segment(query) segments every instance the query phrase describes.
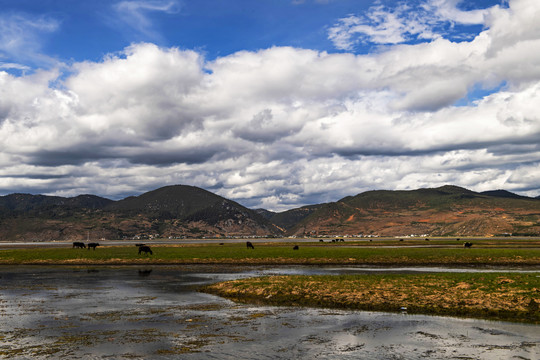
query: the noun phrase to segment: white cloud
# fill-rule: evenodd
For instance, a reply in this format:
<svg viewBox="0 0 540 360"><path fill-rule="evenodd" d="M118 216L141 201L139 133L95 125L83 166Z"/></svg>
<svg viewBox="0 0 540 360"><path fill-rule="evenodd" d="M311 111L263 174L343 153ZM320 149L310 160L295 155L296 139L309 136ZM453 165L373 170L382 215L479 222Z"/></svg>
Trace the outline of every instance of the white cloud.
<svg viewBox="0 0 540 360"><path fill-rule="evenodd" d="M381 5L371 7L365 16L357 16L352 14L345 18L339 19L338 23L329 29L329 38L339 50L353 50L356 44L360 42L369 42L377 44L396 44L405 42L413 38L433 39L439 36L432 33L429 27L422 18L410 10L408 6L402 5L392 10L387 9Z"/></svg>
<svg viewBox="0 0 540 360"><path fill-rule="evenodd" d="M127 0L118 2L113 6L122 21L131 28L142 34L148 38L156 40L160 38L159 34L156 30L154 24L150 18L149 14L153 12L159 12L169 14L177 14L180 10L180 6L177 0Z"/></svg>
<svg viewBox="0 0 540 360"><path fill-rule="evenodd" d="M538 2L534 0L514 0L509 2L509 8L505 9L498 7L494 7L487 18L487 25L489 26L491 35L491 44L487 56L497 56L499 52L511 52L515 50L514 46L531 44L535 44L540 36L540 24L538 20L540 13Z"/></svg>
<svg viewBox="0 0 540 360"><path fill-rule="evenodd" d="M360 43L387 44L396 44L408 42L412 40L434 40L445 36L446 31L445 27L450 26L455 23L469 25L485 23L491 9L464 11L458 9L458 4L463 0L429 0L418 2L402 2L393 8L387 7L379 4L371 7L364 15L351 14L344 18L339 19L328 31L328 37L337 49L351 51Z"/></svg>
<svg viewBox="0 0 540 360"><path fill-rule="evenodd" d="M16 69L22 71L28 71L32 69L28 66L20 64L14 63L0 63L0 69L8 69L6 70L12 69Z"/></svg>
<svg viewBox="0 0 540 360"><path fill-rule="evenodd" d="M540 7L528 8L526 0L514 0L508 9L494 8L490 13L491 26L471 41L455 42L440 38L429 43L395 46L371 55L333 54L283 46L253 52L243 51L207 62L199 52L157 47L147 43L135 44L98 62L75 63L67 75L53 71L18 77L0 71L0 191L9 192L18 184L31 191L71 195L90 192L117 198L169 184L183 183L200 186L253 207L262 206L277 210L336 199L370 189L407 189L451 183L482 191L498 187L538 196L540 171L540 109L540 50L540 35L534 22L524 21L528 28L520 28L521 36L515 36L513 27L504 27ZM466 106L451 105L478 85L488 87L506 83L505 87ZM51 86L62 77L61 87Z"/></svg>
<svg viewBox="0 0 540 360"><path fill-rule="evenodd" d="M459 9L457 6L465 0L429 0L426 5L441 21L451 21L460 24L465 24L469 25L478 24L485 24L486 16L489 14L489 10L485 9L481 9L465 11Z"/></svg>
<svg viewBox="0 0 540 360"><path fill-rule="evenodd" d="M42 54L42 48L46 34L55 32L59 29L60 24L56 19L42 16L33 16L28 14L18 13L0 13L0 59L8 59L9 63L1 63L0 68L27 70L27 64L42 66L48 66L53 65L57 62L50 57Z"/></svg>

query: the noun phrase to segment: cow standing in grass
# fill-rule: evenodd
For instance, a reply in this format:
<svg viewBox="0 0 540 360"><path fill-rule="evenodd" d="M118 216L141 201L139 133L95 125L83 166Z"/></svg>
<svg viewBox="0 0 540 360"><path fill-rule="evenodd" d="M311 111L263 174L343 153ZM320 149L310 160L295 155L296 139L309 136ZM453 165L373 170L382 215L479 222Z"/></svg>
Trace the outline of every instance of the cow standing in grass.
<svg viewBox="0 0 540 360"><path fill-rule="evenodd" d="M247 249L254 249L254 247L252 243L248 241L249 242L246 242Z"/></svg>
<svg viewBox="0 0 540 360"><path fill-rule="evenodd" d="M86 248L86 245L82 242L73 242L73 248Z"/></svg>
<svg viewBox="0 0 540 360"><path fill-rule="evenodd" d="M139 255L144 252L146 254L154 255L153 254L153 253L149 246L143 245L144 246L140 246L139 249L138 253Z"/></svg>
<svg viewBox="0 0 540 360"><path fill-rule="evenodd" d="M464 248L471 248L473 244L470 242L466 242L463 244Z"/></svg>
<svg viewBox="0 0 540 360"><path fill-rule="evenodd" d="M94 252L95 251L97 246L101 246L100 245L99 243L88 243L87 248L88 246L88 250L90 250L90 248L93 248Z"/></svg>

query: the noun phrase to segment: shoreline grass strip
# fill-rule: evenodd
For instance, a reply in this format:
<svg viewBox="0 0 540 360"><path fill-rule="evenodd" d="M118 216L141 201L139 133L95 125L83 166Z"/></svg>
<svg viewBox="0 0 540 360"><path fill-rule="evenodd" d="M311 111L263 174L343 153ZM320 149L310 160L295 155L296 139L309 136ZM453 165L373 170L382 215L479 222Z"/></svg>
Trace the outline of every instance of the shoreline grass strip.
<svg viewBox="0 0 540 360"><path fill-rule="evenodd" d="M259 304L350 309L372 311L402 312L405 308L407 313L466 317L540 324L540 275L536 273L502 273L441 273L419 274L395 274L288 276L270 276L244 279L219 283L204 287L202 291L242 302L254 302Z"/></svg>
<svg viewBox="0 0 540 360"><path fill-rule="evenodd" d="M431 265L480 266L488 265L507 266L540 266L540 249L500 249L426 248L377 248L329 246L309 246L301 245L299 250L292 250L292 245L256 245L255 250L249 250L242 244L223 245L225 246L204 244L195 246L152 246L153 255L139 254L136 246L121 246L99 247L95 250L63 248L8 249L0 251L0 264L12 265L21 264L96 264L214 264L218 263L231 264L275 264L322 265L326 264L371 265L391 266L396 265L422 266Z"/></svg>

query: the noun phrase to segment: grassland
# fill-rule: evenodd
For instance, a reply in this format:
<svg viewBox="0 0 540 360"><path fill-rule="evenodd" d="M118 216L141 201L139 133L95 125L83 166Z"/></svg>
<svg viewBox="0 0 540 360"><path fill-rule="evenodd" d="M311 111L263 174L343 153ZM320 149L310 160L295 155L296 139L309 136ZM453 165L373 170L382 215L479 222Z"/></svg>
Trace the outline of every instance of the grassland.
<svg viewBox="0 0 540 360"><path fill-rule="evenodd" d="M383 274L328 276L277 276L253 278L224 282L207 286L204 291L239 301L276 305L292 305L316 307L355 309L373 311L384 311L457 316L536 323L540 323L540 276L536 273L437 273L433 274Z"/></svg>
<svg viewBox="0 0 540 360"><path fill-rule="evenodd" d="M136 246L105 246L92 250L71 248L68 244L58 248L37 247L26 249L0 249L0 265L39 264L94 265L164 264L302 265L418 266L483 267L487 266L540 268L540 241L536 239L485 239L474 242L474 248L464 249L460 240L442 238L426 240L388 240L299 243L299 250L292 250L293 243L255 243L255 249L247 249L245 244L193 244L152 246L153 255L139 255ZM247 279L217 284L208 287L203 290L241 301L252 301L278 305L295 305L357 309L379 311L400 311L403 307L410 313L462 316L540 323L540 273L501 273L400 274L340 276L284 276Z"/></svg>
<svg viewBox="0 0 540 360"><path fill-rule="evenodd" d="M69 247L53 248L12 249L0 250L0 264L142 264L246 264L339 264L395 266L426 266L439 265L462 266L540 266L540 247L533 244L520 244L512 246L503 244L493 245L486 243L466 250L458 243L445 240L438 242L431 240L430 244L438 243L441 247L397 247L387 247L394 242L385 242L384 246L369 242L332 244L328 243L314 243L300 244L300 250L292 250L292 244L278 243L255 244L255 250L246 249L245 244L208 244L152 246L153 255L139 255L136 246L109 246L99 247L95 250L73 249ZM366 243L374 245L366 247ZM401 243L396 239L395 244Z"/></svg>

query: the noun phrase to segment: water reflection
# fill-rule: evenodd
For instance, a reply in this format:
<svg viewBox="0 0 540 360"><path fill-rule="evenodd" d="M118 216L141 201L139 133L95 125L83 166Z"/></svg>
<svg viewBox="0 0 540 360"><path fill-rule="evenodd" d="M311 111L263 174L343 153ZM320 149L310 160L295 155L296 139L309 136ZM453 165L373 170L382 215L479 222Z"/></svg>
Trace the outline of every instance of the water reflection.
<svg viewBox="0 0 540 360"><path fill-rule="evenodd" d="M167 359L232 359L272 358L339 359L539 359L540 345L540 326L414 315L333 310L266 307L237 304L221 298L194 291L194 287L212 282L268 274L307 274L357 272L357 268L288 267L280 268L190 266L156 266L147 268L129 267L0 267L0 358L91 358L140 359L144 358Z"/></svg>
<svg viewBox="0 0 540 360"><path fill-rule="evenodd" d="M150 275L153 270L154 269L139 269L138 271L138 275L142 277L146 277Z"/></svg>

